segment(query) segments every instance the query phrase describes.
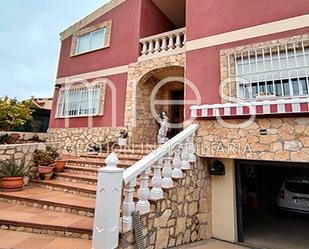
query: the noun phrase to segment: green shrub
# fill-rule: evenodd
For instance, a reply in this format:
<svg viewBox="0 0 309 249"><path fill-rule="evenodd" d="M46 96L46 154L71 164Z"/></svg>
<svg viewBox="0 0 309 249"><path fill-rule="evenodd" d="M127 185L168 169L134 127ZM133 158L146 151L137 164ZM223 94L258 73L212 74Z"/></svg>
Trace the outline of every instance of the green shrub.
<svg viewBox="0 0 309 249"><path fill-rule="evenodd" d="M47 166L53 163L59 156L59 155L56 150L48 146L47 146L45 151L43 150L36 149L33 154L33 161L37 164L35 165Z"/></svg>
<svg viewBox="0 0 309 249"><path fill-rule="evenodd" d="M7 144L11 142L11 136L8 134L2 134L4 135L0 135L0 144Z"/></svg>
<svg viewBox="0 0 309 249"><path fill-rule="evenodd" d="M24 158L18 163L12 156L10 159L4 160L0 160L0 178L7 177L21 177L29 175L30 168L29 167L25 162L25 158Z"/></svg>
<svg viewBox="0 0 309 249"><path fill-rule="evenodd" d="M33 135L32 137L28 139L28 141L37 142L45 142L45 140L41 139L40 138L38 135Z"/></svg>

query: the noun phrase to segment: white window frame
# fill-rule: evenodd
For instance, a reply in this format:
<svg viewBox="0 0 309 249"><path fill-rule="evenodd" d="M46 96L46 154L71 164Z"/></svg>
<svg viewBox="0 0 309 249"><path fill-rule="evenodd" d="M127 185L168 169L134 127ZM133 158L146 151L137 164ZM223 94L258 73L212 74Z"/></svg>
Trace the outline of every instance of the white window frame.
<svg viewBox="0 0 309 249"><path fill-rule="evenodd" d="M73 86L62 89L59 90L57 105L56 118L87 117L103 115L103 105L105 89L105 84L92 84L94 85L88 84L90 85L85 85Z"/></svg>
<svg viewBox="0 0 309 249"><path fill-rule="evenodd" d="M105 41L106 37L106 28L102 28L95 30L91 32L77 36L76 46L75 55L81 54L93 51L104 48ZM103 38L101 42L101 46L97 48L91 49L92 43L93 42L92 35L96 33L101 31L103 31ZM84 36L89 36L89 40L88 49L84 51L80 52L77 51L79 51L80 39L82 37L86 37Z"/></svg>
<svg viewBox="0 0 309 249"><path fill-rule="evenodd" d="M231 52L226 53L227 73L231 83L236 82L236 97L240 99L251 100L260 99L305 97L309 96L309 40L297 40L287 43L281 44L272 42L271 45L261 46L248 46L247 48L230 50ZM231 96L232 91L229 85L229 91ZM285 93L286 85L289 93ZM281 89L277 93L276 89Z"/></svg>
<svg viewBox="0 0 309 249"><path fill-rule="evenodd" d="M70 57L78 56L92 52L104 49L110 47L111 39L112 24L112 20L109 20L102 23L96 24L77 31L77 32L73 33L72 38L72 42L70 52ZM77 54L78 50L79 37L81 37L87 35L91 35L98 31L102 30L103 28L104 30L104 40L102 40L102 47L94 49L89 49L88 51L84 51ZM91 42L90 43L89 41L89 48L91 48ZM89 40L91 41L91 36Z"/></svg>

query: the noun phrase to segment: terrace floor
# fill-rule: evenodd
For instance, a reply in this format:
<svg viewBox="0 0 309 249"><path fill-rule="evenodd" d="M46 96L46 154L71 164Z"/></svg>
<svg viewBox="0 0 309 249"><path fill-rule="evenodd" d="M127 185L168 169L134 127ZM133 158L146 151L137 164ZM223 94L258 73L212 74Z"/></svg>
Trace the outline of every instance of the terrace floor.
<svg viewBox="0 0 309 249"><path fill-rule="evenodd" d="M54 236L30 233L0 230L0 248L3 249L60 249L91 249L91 240L79 239L64 238ZM212 239L205 242L200 242L188 245L188 246L177 247L177 249L245 249L245 247Z"/></svg>
<svg viewBox="0 0 309 249"><path fill-rule="evenodd" d="M46 235L31 233L18 232L6 230L0 230L0 248L3 249L62 249L91 249L91 240L69 238Z"/></svg>

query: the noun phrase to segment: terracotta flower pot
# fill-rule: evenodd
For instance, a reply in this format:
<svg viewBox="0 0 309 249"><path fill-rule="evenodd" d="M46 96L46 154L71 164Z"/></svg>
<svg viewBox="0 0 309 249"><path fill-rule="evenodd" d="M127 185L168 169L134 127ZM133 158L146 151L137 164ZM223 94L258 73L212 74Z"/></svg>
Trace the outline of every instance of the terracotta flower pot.
<svg viewBox="0 0 309 249"><path fill-rule="evenodd" d="M50 164L52 165L44 166L39 165L38 168L38 172L41 174L48 174L52 172L53 172L53 170L55 166L54 164Z"/></svg>
<svg viewBox="0 0 309 249"><path fill-rule="evenodd" d="M66 160L56 160L55 165L55 169L54 167L55 172L62 172L64 169L66 162Z"/></svg>
<svg viewBox="0 0 309 249"><path fill-rule="evenodd" d="M23 177L5 177L1 179L1 187L3 192L8 192L21 191L23 188L24 182Z"/></svg>

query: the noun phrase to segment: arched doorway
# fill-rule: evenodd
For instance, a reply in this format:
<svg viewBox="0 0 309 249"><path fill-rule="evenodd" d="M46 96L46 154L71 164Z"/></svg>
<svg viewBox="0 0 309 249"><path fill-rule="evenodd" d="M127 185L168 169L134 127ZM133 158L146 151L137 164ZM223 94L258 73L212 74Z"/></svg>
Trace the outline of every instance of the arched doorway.
<svg viewBox="0 0 309 249"><path fill-rule="evenodd" d="M182 130L181 123L182 125L184 118L184 107L182 103L184 100L184 85L182 81L178 80L173 80L168 77L179 78L184 78L184 68L179 66L171 66L153 70L144 75L138 82L136 86L135 101L135 126L132 130L132 134L133 142L138 143L155 143L157 140L157 135L159 127L156 117L158 115L163 111L167 112L171 123L176 124L180 124L178 128L171 128L168 134L169 138L172 137ZM151 95L157 83L162 85L156 92L154 99L151 100ZM155 111L155 115L151 110L151 105L154 105ZM166 81L163 85L162 81ZM153 102L155 99L156 103Z"/></svg>

